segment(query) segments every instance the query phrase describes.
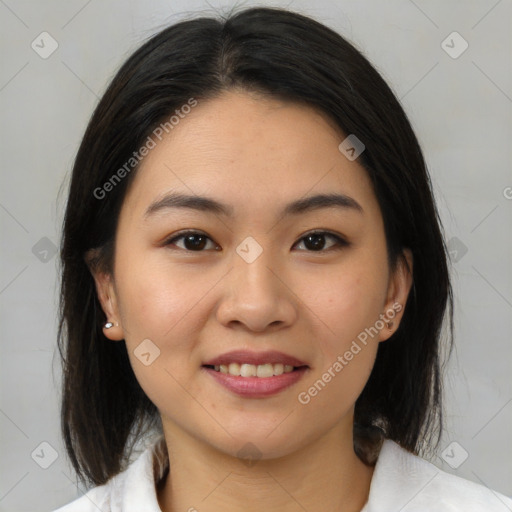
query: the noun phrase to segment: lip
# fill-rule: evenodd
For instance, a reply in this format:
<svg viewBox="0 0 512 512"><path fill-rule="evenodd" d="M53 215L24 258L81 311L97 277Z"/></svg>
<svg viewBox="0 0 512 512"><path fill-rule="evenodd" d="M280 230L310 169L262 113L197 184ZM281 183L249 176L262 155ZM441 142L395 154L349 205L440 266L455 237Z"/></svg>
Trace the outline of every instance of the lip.
<svg viewBox="0 0 512 512"><path fill-rule="evenodd" d="M233 363L244 364L260 365L268 363L277 364L290 365L296 367L307 366L306 363L294 357L278 351L271 351L255 352L243 350L235 350L223 354L207 361L202 364L205 366L213 366Z"/></svg>
<svg viewBox="0 0 512 512"><path fill-rule="evenodd" d="M202 365L202 369L224 387L237 395L248 398L264 398L278 393L298 382L310 368L307 364L293 356L277 351L266 351L258 352L243 350L235 350L220 355L207 361ZM236 376L219 372L210 367L230 364L231 363L261 365L269 363L276 364L290 365L296 368L291 372L264 378Z"/></svg>
<svg viewBox="0 0 512 512"><path fill-rule="evenodd" d="M282 391L296 383L301 379L309 368L305 366L295 369L292 372L270 377L263 378L255 377L244 377L225 374L203 366L202 369L219 383L230 391L240 396L247 398L265 398L276 394Z"/></svg>

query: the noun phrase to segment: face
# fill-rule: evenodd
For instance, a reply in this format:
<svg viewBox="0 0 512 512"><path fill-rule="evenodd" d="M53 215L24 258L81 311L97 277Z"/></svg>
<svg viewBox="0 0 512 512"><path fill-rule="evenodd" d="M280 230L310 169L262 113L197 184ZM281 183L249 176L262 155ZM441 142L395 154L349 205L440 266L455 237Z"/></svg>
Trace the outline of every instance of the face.
<svg viewBox="0 0 512 512"><path fill-rule="evenodd" d="M311 108L242 92L227 92L215 99L199 103L144 159L126 195L118 222L113 275L95 274L98 291L108 320L118 324L104 333L112 340L124 340L138 382L158 409L166 432L181 432L223 452L235 455L246 442L254 443L264 458L278 457L300 449L339 425L351 431L354 404L371 372L379 343L385 341L398 327L412 279L404 264L393 273L389 272L382 216L367 173L357 162L348 160L337 148L345 137L329 120ZM216 208L209 202L180 204L171 194L208 198L223 205ZM331 195L331 202L309 200L316 195Z"/></svg>

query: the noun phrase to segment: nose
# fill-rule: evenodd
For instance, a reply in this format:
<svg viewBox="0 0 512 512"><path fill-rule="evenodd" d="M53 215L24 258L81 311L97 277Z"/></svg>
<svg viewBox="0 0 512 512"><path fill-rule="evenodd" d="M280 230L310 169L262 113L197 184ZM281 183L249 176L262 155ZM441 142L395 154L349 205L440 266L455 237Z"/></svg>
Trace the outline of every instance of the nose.
<svg viewBox="0 0 512 512"><path fill-rule="evenodd" d="M278 329L291 325L295 321L297 313L297 298L286 282L286 277L281 267L275 264L270 251L265 250L253 261L249 263L236 253L232 257L232 268L223 281L223 291L221 301L217 311L217 318L219 322L228 327L241 326L253 332L261 332Z"/></svg>

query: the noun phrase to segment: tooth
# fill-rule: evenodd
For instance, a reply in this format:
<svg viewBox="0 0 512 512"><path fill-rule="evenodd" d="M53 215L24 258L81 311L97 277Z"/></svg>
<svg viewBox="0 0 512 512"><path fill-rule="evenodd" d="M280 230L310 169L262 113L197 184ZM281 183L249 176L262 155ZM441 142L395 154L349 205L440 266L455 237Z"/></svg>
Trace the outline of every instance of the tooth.
<svg viewBox="0 0 512 512"><path fill-rule="evenodd" d="M274 376L273 375L273 365L271 364L264 364L262 365L258 365L257 368L257 374L256 372L257 377L265 378Z"/></svg>
<svg viewBox="0 0 512 512"><path fill-rule="evenodd" d="M242 364L240 368L240 375L243 377L249 377L256 376L256 367L255 365L247 364Z"/></svg>
<svg viewBox="0 0 512 512"><path fill-rule="evenodd" d="M230 375L239 376L240 376L240 365L237 363L230 363L228 367L228 372Z"/></svg>
<svg viewBox="0 0 512 512"><path fill-rule="evenodd" d="M284 365L280 363L267 363L260 365L232 363L229 364L215 365L214 370L225 374L229 374L234 376L251 377L267 378L280 375L284 373L289 373L293 371L294 367L291 365Z"/></svg>
<svg viewBox="0 0 512 512"><path fill-rule="evenodd" d="M284 371L284 365L280 363L278 363L273 365L273 374L277 376L277 375L281 375Z"/></svg>

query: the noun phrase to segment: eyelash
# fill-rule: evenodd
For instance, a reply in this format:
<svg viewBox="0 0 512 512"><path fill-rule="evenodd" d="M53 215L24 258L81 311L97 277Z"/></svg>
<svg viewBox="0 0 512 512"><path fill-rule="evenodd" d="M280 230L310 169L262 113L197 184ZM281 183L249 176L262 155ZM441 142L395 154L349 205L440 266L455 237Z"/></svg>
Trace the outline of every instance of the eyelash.
<svg viewBox="0 0 512 512"><path fill-rule="evenodd" d="M323 253L341 249L349 246L351 244L340 236L328 231L314 230L307 233L298 240L294 245L302 241L311 235L326 235L326 237L334 239L336 243L334 246L327 249L322 249L318 251L308 250L304 252L317 253ZM177 234L163 242L163 246L169 246L173 244L178 240L185 238L186 236L193 235L204 236L213 242L213 240L204 233L199 231L188 230ZM205 252L205 250L195 251L182 248L177 249L191 253L196 252L198 253Z"/></svg>

